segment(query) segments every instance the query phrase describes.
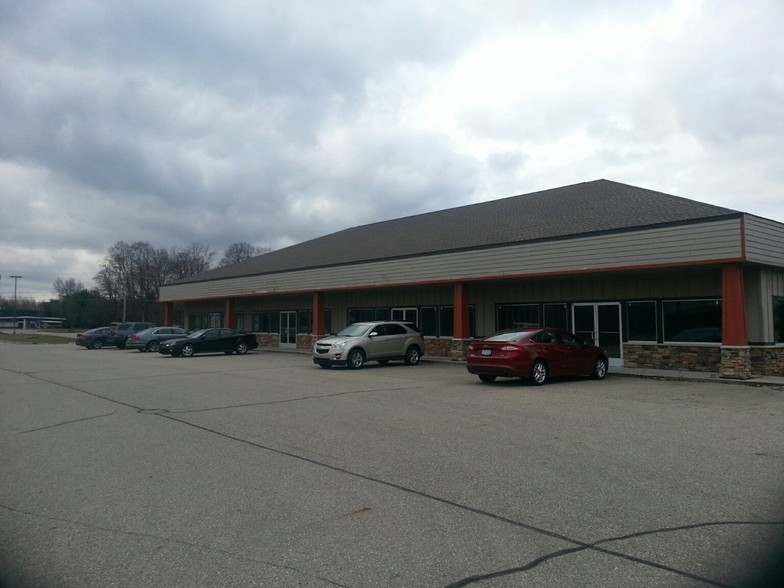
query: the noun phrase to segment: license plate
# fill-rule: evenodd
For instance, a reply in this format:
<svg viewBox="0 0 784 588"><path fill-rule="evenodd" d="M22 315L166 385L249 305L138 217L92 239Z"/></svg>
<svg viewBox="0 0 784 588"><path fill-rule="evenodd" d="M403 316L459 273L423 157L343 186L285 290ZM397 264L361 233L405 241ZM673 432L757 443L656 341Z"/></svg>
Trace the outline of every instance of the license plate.
<svg viewBox="0 0 784 588"><path fill-rule="evenodd" d="M492 352L491 351L490 349L482 349L481 351L481 355L486 356L490 356Z"/></svg>

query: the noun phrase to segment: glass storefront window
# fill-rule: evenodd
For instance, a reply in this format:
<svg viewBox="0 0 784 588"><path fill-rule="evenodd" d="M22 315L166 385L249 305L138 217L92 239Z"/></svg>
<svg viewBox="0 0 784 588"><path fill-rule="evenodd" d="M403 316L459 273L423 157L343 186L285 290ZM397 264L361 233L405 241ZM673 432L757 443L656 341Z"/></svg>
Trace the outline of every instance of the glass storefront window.
<svg viewBox="0 0 784 588"><path fill-rule="evenodd" d="M628 341L657 342L657 322L656 303L653 301L633 301L627 303Z"/></svg>
<svg viewBox="0 0 784 588"><path fill-rule="evenodd" d="M530 304L522 305L497 305L497 330L516 329L522 329L536 327L540 327L539 310L539 304Z"/></svg>
<svg viewBox="0 0 784 588"><path fill-rule="evenodd" d="M452 337L454 328L454 306L444 306L439 308L439 336L444 337Z"/></svg>
<svg viewBox="0 0 784 588"><path fill-rule="evenodd" d="M301 310L297 312L297 333L302 334L310 334L312 331L312 310Z"/></svg>
<svg viewBox="0 0 784 588"><path fill-rule="evenodd" d="M438 336L438 316L436 307L422 307L420 310L420 329L423 335L428 336Z"/></svg>
<svg viewBox="0 0 784 588"><path fill-rule="evenodd" d="M773 296L773 316L774 338L774 342L778 344L784 343L784 297Z"/></svg>
<svg viewBox="0 0 784 588"><path fill-rule="evenodd" d="M543 304L544 326L554 328L559 328L568 331L568 315L567 306L565 303L551 304Z"/></svg>
<svg viewBox="0 0 784 588"><path fill-rule="evenodd" d="M663 302L664 334L665 342L721 343L722 337L722 314L721 299L708 299L706 300L672 300Z"/></svg>

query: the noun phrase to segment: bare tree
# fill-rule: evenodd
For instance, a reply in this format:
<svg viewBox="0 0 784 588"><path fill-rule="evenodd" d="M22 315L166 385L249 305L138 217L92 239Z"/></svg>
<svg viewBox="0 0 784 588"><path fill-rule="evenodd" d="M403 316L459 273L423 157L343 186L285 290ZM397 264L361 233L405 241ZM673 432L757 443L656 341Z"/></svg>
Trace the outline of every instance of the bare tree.
<svg viewBox="0 0 784 588"><path fill-rule="evenodd" d="M117 316L130 316L136 320L159 320L160 306L156 303L160 287L165 283L199 273L208 269L215 252L203 245L194 243L182 250L173 249L169 251L152 247L148 242L136 242L129 244L121 241L111 247L94 278L100 292L113 302Z"/></svg>
<svg viewBox="0 0 784 588"><path fill-rule="evenodd" d="M70 277L64 280L59 277L53 282L53 292L56 293L59 298L63 298L81 291L85 289L83 283L74 279L75 278Z"/></svg>
<svg viewBox="0 0 784 588"><path fill-rule="evenodd" d="M219 262L217 267L221 267L242 261L272 251L272 248L255 246L246 242L238 242L230 245L226 250L223 257Z"/></svg>
<svg viewBox="0 0 784 588"><path fill-rule="evenodd" d="M215 255L215 251L202 244L193 242L188 246L181 250L175 249L170 250L169 254L171 273L168 281L180 279L201 273L209 269Z"/></svg>

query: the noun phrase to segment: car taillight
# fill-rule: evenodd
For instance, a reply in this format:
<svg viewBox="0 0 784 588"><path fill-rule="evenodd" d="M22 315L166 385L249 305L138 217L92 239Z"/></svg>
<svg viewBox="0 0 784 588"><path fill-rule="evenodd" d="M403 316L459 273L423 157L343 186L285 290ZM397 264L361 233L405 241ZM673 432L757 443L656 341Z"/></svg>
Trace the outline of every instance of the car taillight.
<svg viewBox="0 0 784 588"><path fill-rule="evenodd" d="M508 346L504 346L500 349L503 351L516 351L520 349L519 347L510 345L506 345Z"/></svg>
<svg viewBox="0 0 784 588"><path fill-rule="evenodd" d="M137 340L138 342L139 338L137 334L136 336L135 334L130 337L133 340Z"/></svg>

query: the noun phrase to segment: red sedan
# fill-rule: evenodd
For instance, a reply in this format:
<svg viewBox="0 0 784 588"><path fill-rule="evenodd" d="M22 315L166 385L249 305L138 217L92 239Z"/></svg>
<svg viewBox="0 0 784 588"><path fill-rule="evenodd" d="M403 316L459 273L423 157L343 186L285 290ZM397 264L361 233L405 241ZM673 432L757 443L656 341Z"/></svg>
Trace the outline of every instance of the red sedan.
<svg viewBox="0 0 784 588"><path fill-rule="evenodd" d="M472 343L469 347L467 368L470 373L478 375L482 382L491 383L498 377L518 377L528 379L533 385L543 385L550 377L586 375L599 380L606 376L608 368L607 354L602 348L586 343L573 334L565 331L549 328L537 328L526 330L505 331Z"/></svg>

